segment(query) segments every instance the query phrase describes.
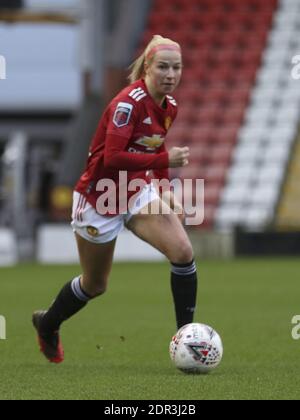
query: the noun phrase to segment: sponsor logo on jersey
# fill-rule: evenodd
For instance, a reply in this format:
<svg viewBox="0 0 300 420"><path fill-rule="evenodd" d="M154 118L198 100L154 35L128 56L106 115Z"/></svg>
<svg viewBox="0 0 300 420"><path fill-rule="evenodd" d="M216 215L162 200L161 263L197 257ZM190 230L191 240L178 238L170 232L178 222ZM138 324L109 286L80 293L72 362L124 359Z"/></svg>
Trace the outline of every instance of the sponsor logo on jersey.
<svg viewBox="0 0 300 420"><path fill-rule="evenodd" d="M128 103L124 103L122 102L120 103L119 103L115 112L113 120L114 124L119 128L128 125L133 109L133 105Z"/></svg>
<svg viewBox="0 0 300 420"><path fill-rule="evenodd" d="M147 148L147 151L154 151L162 146L165 140L166 139L160 136L162 135L153 135L152 137L148 137L146 136L136 141L135 143L143 146Z"/></svg>

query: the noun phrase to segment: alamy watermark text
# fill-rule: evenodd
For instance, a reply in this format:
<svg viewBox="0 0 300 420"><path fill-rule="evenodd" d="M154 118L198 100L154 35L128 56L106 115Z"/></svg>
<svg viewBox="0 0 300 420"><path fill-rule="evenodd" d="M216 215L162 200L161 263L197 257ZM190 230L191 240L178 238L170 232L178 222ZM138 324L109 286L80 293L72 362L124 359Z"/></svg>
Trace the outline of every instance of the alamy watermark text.
<svg viewBox="0 0 300 420"><path fill-rule="evenodd" d="M4 56L0 55L0 80L6 80L6 60Z"/></svg>
<svg viewBox="0 0 300 420"><path fill-rule="evenodd" d="M6 320L4 316L0 315L0 340L6 340Z"/></svg>
<svg viewBox="0 0 300 420"><path fill-rule="evenodd" d="M293 327L292 331L292 338L295 340L300 340L300 315L295 315L292 319L291 323L295 326Z"/></svg>
<svg viewBox="0 0 300 420"><path fill-rule="evenodd" d="M292 68L292 72L291 74L293 79L296 80L300 80L300 55L297 55L292 58L292 64L295 66Z"/></svg>
<svg viewBox="0 0 300 420"><path fill-rule="evenodd" d="M143 208L142 214L169 214L174 210L175 214L181 215L185 213L185 219L186 225L191 226L201 225L204 220L204 210L205 188L204 180L198 179L174 179L171 181L164 179L158 180L153 178L152 185L157 191L162 193L163 201L168 206L162 206L160 201L151 201L151 190L148 190L149 200L145 200L150 204ZM96 204L97 213L103 216L108 214L115 215L122 213L127 212L133 208L140 197L140 193L145 189L148 184L144 179L137 178L129 180L127 171L120 171L118 181L110 179L101 179L96 186L96 191L100 194ZM170 191L174 192L176 199L177 206L172 210L172 196L167 193Z"/></svg>

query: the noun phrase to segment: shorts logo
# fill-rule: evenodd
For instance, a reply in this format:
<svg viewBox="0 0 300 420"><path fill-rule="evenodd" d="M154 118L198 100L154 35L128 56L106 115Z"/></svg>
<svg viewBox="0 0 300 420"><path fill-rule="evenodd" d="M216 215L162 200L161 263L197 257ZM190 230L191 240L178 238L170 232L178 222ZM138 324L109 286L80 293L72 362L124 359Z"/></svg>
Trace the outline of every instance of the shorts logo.
<svg viewBox="0 0 300 420"><path fill-rule="evenodd" d="M95 238L100 236L100 233L98 229L92 226L88 226L87 228L87 232L89 235L90 236Z"/></svg>
<svg viewBox="0 0 300 420"><path fill-rule="evenodd" d="M119 103L115 112L113 120L114 124L119 128L128 125L133 109L133 105L132 105L128 103L121 103L123 102Z"/></svg>

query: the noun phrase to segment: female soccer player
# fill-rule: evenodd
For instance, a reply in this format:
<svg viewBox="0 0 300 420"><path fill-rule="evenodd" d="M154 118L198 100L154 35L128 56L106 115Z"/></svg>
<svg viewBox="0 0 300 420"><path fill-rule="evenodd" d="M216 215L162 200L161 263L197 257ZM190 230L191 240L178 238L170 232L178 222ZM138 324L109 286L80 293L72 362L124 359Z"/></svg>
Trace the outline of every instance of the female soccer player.
<svg viewBox="0 0 300 420"><path fill-rule="evenodd" d="M111 269L117 236L125 226L137 236L164 254L171 263L171 282L178 328L192 322L196 304L197 278L192 246L180 219L173 210L180 205L170 191L172 205L168 207L151 181L148 171L153 171L154 178L160 180L168 177L168 169L188 166L189 148L173 148L168 152L165 146L165 137L177 114L177 103L170 95L179 84L182 74L182 57L180 45L171 40L155 35L140 58L132 65L131 84L126 88L110 103L101 120L91 146L86 170L75 188L72 225L76 236L82 269L82 274L65 285L48 311L36 311L33 316L33 324L37 331L41 351L51 363L61 363L64 359L64 353L59 334L62 323L83 309L89 301L105 293ZM117 209L104 209L107 200L111 202L109 194L100 184L105 180L113 181L118 193L132 181L144 181L144 186L137 196L136 192L129 191L125 201L122 195L115 202ZM162 211L154 213L144 211L150 203L158 205ZM120 171L127 176L126 181L120 181ZM124 205L133 200L128 209Z"/></svg>

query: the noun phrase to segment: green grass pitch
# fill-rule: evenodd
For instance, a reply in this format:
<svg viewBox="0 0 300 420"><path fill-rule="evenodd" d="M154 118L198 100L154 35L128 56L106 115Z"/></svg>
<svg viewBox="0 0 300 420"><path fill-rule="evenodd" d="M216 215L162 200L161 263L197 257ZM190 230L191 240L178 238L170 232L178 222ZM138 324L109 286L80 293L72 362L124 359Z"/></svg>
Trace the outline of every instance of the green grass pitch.
<svg viewBox="0 0 300 420"><path fill-rule="evenodd" d="M300 261L295 259L250 259L226 262L210 261L198 261L200 283L196 321L206 323L214 327L222 336L225 352L221 366L209 376L190 376L177 371L169 359L168 346L175 329L173 307L169 283L169 264L116 264L113 269L108 293L90 305L63 327L62 334L66 355L66 362L59 366L49 365L38 352L35 335L31 325L31 313L36 309L47 308L63 284L79 272L79 267L43 267L36 265L24 265L10 269L0 269L0 314L7 318L7 341L0 341L0 399L74 399L125 400L156 399L160 400L245 399L300 399L300 342L291 339L292 317L300 313Z"/></svg>

